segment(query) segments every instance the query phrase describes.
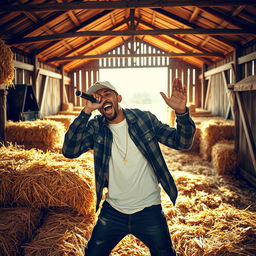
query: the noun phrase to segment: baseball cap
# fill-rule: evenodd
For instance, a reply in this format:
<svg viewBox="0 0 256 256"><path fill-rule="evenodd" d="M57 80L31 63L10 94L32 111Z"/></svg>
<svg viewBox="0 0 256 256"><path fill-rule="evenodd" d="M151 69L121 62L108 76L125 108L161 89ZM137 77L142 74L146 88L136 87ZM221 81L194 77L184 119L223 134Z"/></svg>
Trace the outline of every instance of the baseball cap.
<svg viewBox="0 0 256 256"><path fill-rule="evenodd" d="M114 91L117 92L116 88L109 82L108 81L98 82L100 81L96 82L92 85L92 86L88 88L87 93L87 94L91 94L96 92L101 89L106 88Z"/></svg>

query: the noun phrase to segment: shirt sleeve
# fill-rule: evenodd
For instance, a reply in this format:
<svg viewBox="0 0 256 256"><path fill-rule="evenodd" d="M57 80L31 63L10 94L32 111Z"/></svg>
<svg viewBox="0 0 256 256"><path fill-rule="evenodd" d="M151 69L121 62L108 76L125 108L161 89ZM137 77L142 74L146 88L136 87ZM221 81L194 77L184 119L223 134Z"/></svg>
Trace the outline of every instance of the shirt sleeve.
<svg viewBox="0 0 256 256"><path fill-rule="evenodd" d="M176 122L177 124L175 128L170 126L166 124L164 124L155 117L154 118L154 125L157 138L159 142L169 147L179 150L189 149L192 145L194 136L196 129L194 121L190 118L190 116L188 108L187 108L185 113L183 114L176 114L177 118L176 117Z"/></svg>
<svg viewBox="0 0 256 256"><path fill-rule="evenodd" d="M70 126L68 131L66 132L62 149L62 153L65 157L70 158L74 158L78 157L83 153L93 148L93 139L94 129L92 125L90 125L89 119L91 115L87 114L83 111L82 110L78 117L75 118L75 119Z"/></svg>

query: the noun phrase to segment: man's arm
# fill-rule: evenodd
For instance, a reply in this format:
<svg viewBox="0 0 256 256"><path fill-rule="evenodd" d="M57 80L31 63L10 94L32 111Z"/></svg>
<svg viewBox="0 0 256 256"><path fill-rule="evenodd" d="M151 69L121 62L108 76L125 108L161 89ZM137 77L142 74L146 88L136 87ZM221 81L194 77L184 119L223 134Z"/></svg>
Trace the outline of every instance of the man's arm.
<svg viewBox="0 0 256 256"><path fill-rule="evenodd" d="M83 153L87 151L92 148L93 148L93 138L92 134L94 133L93 128L88 122L89 118L90 118L90 114L87 114L83 111L81 111L80 115L76 118L70 126L68 131L66 132L63 145L62 152L63 155L68 158L74 158L78 157Z"/></svg>

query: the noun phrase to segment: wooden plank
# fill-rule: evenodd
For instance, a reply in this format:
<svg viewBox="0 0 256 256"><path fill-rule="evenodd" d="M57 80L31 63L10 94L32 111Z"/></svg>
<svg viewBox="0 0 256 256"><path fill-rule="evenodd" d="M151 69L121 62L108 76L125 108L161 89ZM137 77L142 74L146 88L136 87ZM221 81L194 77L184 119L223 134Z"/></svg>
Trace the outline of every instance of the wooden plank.
<svg viewBox="0 0 256 256"><path fill-rule="evenodd" d="M250 125L244 104L240 96L240 92L236 92L236 97L242 122L244 130L247 143L249 150L250 155L254 169L255 171L256 169L256 149L252 132L250 126Z"/></svg>
<svg viewBox="0 0 256 256"><path fill-rule="evenodd" d="M240 29L212 28L208 29L202 28L189 29L188 28L184 29L166 29L144 30L105 30L101 31L95 30L83 31L75 32L57 33L50 35L40 36L21 38L17 38L6 41L8 45L13 45L30 43L35 42L48 41L78 37L102 36L126 36L149 35L161 35L184 34L189 34L212 35L228 35L251 34L255 34L255 28Z"/></svg>
<svg viewBox="0 0 256 256"><path fill-rule="evenodd" d="M224 70L222 73L222 77L224 82L225 91L228 99L228 104L225 116L226 119L228 119L229 113L231 109L232 114L233 118L235 116L234 114L233 105L232 107L231 96L232 98L231 94L230 96L231 92L230 90L229 92L228 85L226 77Z"/></svg>
<svg viewBox="0 0 256 256"><path fill-rule="evenodd" d="M43 90L42 97L40 101L40 112L42 112L45 100L47 90L48 84L49 76L46 76L45 79L43 86Z"/></svg>
<svg viewBox="0 0 256 256"><path fill-rule="evenodd" d="M207 107L209 99L211 87L212 81L212 76L210 76L210 78L208 82L208 86L207 89L205 102L204 107L204 109L207 109Z"/></svg>
<svg viewBox="0 0 256 256"><path fill-rule="evenodd" d="M139 1L135 0L129 1L89 1L83 2L57 3L28 4L24 5L25 4L10 5L12 4L2 4L1 7L2 11L7 12L32 12L45 11L50 12L79 9L83 10L92 9L116 9L139 8L152 8L156 7L169 6L199 6L203 7L210 6L229 6L236 5L234 6L245 5L255 5L255 0L249 0L246 1L242 0L225 0L227 1L219 0L212 1L208 0L175 0L149 1L143 0Z"/></svg>
<svg viewBox="0 0 256 256"><path fill-rule="evenodd" d="M7 99L6 101L7 90L3 88L4 87L0 85L0 143L4 143L6 139L6 132L5 134L6 123L7 105L6 106Z"/></svg>
<svg viewBox="0 0 256 256"><path fill-rule="evenodd" d="M205 72L205 77L208 77L218 73L220 73L226 70L228 70L232 68L232 64L235 62L230 62L226 64L225 64L210 70Z"/></svg>
<svg viewBox="0 0 256 256"><path fill-rule="evenodd" d="M238 58L238 64L241 64L255 60L256 60L256 51L253 52L244 56Z"/></svg>
<svg viewBox="0 0 256 256"><path fill-rule="evenodd" d="M14 67L17 68L24 70L30 71L34 71L34 65L29 64L14 60ZM36 70L39 71L40 74L48 76L53 78L62 79L61 74L51 71L41 68L40 68ZM70 83L70 78L66 76L65 77L65 82Z"/></svg>
<svg viewBox="0 0 256 256"><path fill-rule="evenodd" d="M252 185L256 188L256 175L251 174L250 172L240 167L238 167L239 171L246 180Z"/></svg>

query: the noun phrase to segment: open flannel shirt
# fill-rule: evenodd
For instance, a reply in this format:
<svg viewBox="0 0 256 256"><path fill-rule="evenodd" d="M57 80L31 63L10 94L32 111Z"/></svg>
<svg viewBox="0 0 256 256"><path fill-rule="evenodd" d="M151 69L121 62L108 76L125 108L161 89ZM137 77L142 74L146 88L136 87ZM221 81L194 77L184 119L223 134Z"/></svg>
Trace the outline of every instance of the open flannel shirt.
<svg viewBox="0 0 256 256"><path fill-rule="evenodd" d="M149 112L136 109L123 109L128 125L129 135L135 144L152 166L158 180L174 204L178 194L177 188L173 179L167 167L159 146L159 142L169 147L176 149L188 149L192 144L195 131L195 124L189 115L188 108L186 113L182 115L177 115L177 124L176 128L171 127L159 121L156 116ZM81 111L80 115L74 120L66 134L62 151L63 155L68 158L75 158L79 156L90 149L94 149L94 160L97 198L96 207L97 212L102 196L103 188L108 186L108 178L109 162L111 154L112 134L108 126L107 121L103 115L98 115L91 119L89 114Z"/></svg>

